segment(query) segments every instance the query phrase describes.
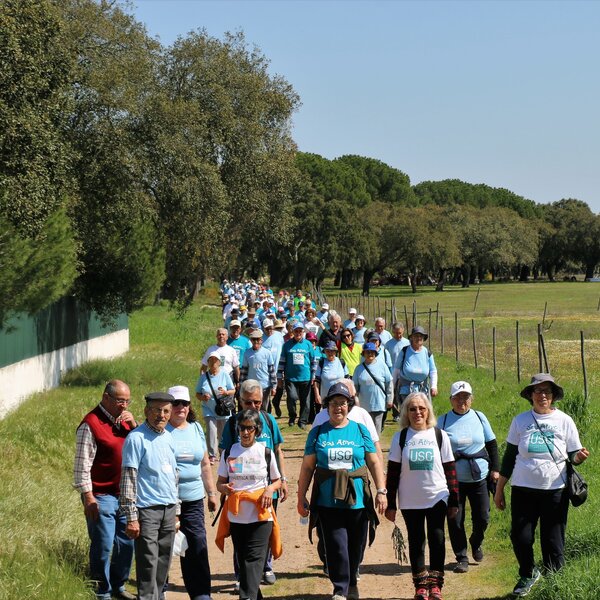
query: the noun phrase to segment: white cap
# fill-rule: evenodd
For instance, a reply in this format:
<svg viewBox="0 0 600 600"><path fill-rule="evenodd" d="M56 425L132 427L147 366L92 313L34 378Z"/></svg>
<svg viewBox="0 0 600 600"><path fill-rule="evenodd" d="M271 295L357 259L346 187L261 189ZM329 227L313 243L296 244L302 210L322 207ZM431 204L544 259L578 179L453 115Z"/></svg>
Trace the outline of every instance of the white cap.
<svg viewBox="0 0 600 600"><path fill-rule="evenodd" d="M356 320L361 320L366 321L365 317L361 314L360 314L356 316Z"/></svg>
<svg viewBox="0 0 600 600"><path fill-rule="evenodd" d="M236 326L237 326L241 327L241 323L239 320L235 319L235 320L230 321L229 326L230 328Z"/></svg>
<svg viewBox="0 0 600 600"><path fill-rule="evenodd" d="M329 310L329 304L327 303L323 303L322 306L323 309L328 310Z"/></svg>
<svg viewBox="0 0 600 600"><path fill-rule="evenodd" d="M216 351L214 351L210 353L207 359L207 363L211 358L215 358L219 359L220 362L221 360L221 355Z"/></svg>
<svg viewBox="0 0 600 600"><path fill-rule="evenodd" d="M182 385L179 385L168 388L168 394L172 395L175 400L182 400L190 402L190 398L189 391L188 387Z"/></svg>
<svg viewBox="0 0 600 600"><path fill-rule="evenodd" d="M262 324L263 325L263 329L265 329L269 327L273 327L274 325L274 324L273 320L266 318L265 318Z"/></svg>
<svg viewBox="0 0 600 600"><path fill-rule="evenodd" d="M348 311L349 314L357 314L357 309L355 308L350 308Z"/></svg>
<svg viewBox="0 0 600 600"><path fill-rule="evenodd" d="M457 381L451 385L450 396L451 398L459 393L464 392L468 392L466 393L472 394L472 390L471 386L468 382L464 381Z"/></svg>

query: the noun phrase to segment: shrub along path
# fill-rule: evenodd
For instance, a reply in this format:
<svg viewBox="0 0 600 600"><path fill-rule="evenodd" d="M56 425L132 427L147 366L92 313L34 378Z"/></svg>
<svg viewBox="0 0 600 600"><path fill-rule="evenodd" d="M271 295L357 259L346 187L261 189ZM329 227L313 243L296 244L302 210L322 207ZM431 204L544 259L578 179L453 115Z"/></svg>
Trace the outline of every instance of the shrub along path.
<svg viewBox="0 0 600 600"><path fill-rule="evenodd" d="M285 417L279 421L285 441L287 474L289 478L290 498L279 506L278 512L283 538L283 556L274 563L274 569L278 579L275 585L261 587L264 597L292 600L329 600L331 596L331 585L319 562L316 547L308 542L306 526L300 526L296 506L297 479L302 458L306 434L295 428L288 428ZM391 537L393 525L383 517L373 546L366 551L361 571L359 586L361 600L404 600L413 598L414 590L408 564L400 565L395 558ZM452 573L454 556L447 543L446 562L446 585L444 589L444 597L449 600L471 600L494 597L501 598L500 590L481 585L481 571L493 569L493 558L487 558L480 566L472 561L469 573L460 575ZM211 567L213 574L213 600L229 600L236 597L233 591L234 583L231 540L227 540L225 554L221 553L214 544L215 528L209 527L212 520L207 513L207 534ZM168 600L188 600L181 577L178 558L173 563L170 576L171 588L168 594ZM399 514L397 521L404 531L405 541L406 535L402 519Z"/></svg>

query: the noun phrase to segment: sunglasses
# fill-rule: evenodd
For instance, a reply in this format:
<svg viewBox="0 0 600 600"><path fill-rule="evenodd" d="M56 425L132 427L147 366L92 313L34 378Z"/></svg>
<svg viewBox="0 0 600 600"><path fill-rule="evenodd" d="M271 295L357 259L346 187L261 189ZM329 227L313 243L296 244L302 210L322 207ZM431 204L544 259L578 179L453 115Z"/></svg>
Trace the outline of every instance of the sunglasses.
<svg viewBox="0 0 600 600"><path fill-rule="evenodd" d="M252 426L240 425L239 424L238 429L241 432L247 431L249 432L254 431L256 430L256 426Z"/></svg>
<svg viewBox="0 0 600 600"><path fill-rule="evenodd" d="M187 407L190 405L190 401L180 400L174 400L172 403L173 407L177 407L182 406Z"/></svg>

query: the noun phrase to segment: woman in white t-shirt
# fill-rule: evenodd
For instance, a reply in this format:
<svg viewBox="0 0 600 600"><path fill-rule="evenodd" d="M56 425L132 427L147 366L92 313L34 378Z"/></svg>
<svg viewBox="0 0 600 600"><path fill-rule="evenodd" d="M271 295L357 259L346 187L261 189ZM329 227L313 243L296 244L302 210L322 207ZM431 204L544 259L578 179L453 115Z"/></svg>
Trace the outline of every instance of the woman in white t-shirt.
<svg viewBox="0 0 600 600"><path fill-rule="evenodd" d="M226 496L217 533L216 544L223 550L224 539L230 532L239 566L240 599L257 600L263 598L259 587L268 550L270 545L274 559L282 554L276 515L272 508L273 493L281 488L280 474L274 454L263 444L255 442L262 432L262 422L259 412L254 410L244 410L236 415L236 424L240 439L240 443L234 443L229 452L222 453L218 471L217 490Z"/></svg>
<svg viewBox="0 0 600 600"><path fill-rule="evenodd" d="M435 427L436 420L432 405L427 395L422 392L416 392L408 395L401 406L399 418L400 431L392 438L389 455L386 486L388 505L385 515L391 522L395 521L398 506L401 511L408 531L409 555L415 590L415 600L435 599L441 600L441 590L444 581L445 541L444 529L446 517L456 518L458 503L458 485L450 440L445 432ZM427 526L430 565L429 572L425 567L425 522Z"/></svg>
<svg viewBox="0 0 600 600"><path fill-rule="evenodd" d="M513 592L514 596L526 596L541 576L540 571L535 567L533 547L537 522L540 521L540 537L544 570L550 572L560 569L564 564L564 545L569 502L566 488L567 474L567 460L578 466L590 456L588 450L581 446L578 431L571 417L556 408L554 403L564 397L563 389L557 385L550 374L541 373L533 376L530 384L522 390L521 396L530 402L532 409L516 416L512 421L507 438L507 444L500 471L500 475L494 500L498 509L503 510L506 506L504 490L507 482L511 478L511 539L519 567L519 578Z"/></svg>

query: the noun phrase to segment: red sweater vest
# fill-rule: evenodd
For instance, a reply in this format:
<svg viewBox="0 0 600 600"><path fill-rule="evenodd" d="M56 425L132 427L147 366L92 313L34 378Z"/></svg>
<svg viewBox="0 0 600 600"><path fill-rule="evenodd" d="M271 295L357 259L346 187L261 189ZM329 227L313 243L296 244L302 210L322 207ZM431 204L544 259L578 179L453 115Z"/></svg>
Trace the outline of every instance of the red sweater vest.
<svg viewBox="0 0 600 600"><path fill-rule="evenodd" d="M93 493L119 495L119 489L121 473L122 455L122 448L126 437L131 429L129 424L122 422L118 428L114 425L98 405L94 410L87 414L81 422L88 424L96 442L97 449L91 472L91 476L93 488Z"/></svg>

